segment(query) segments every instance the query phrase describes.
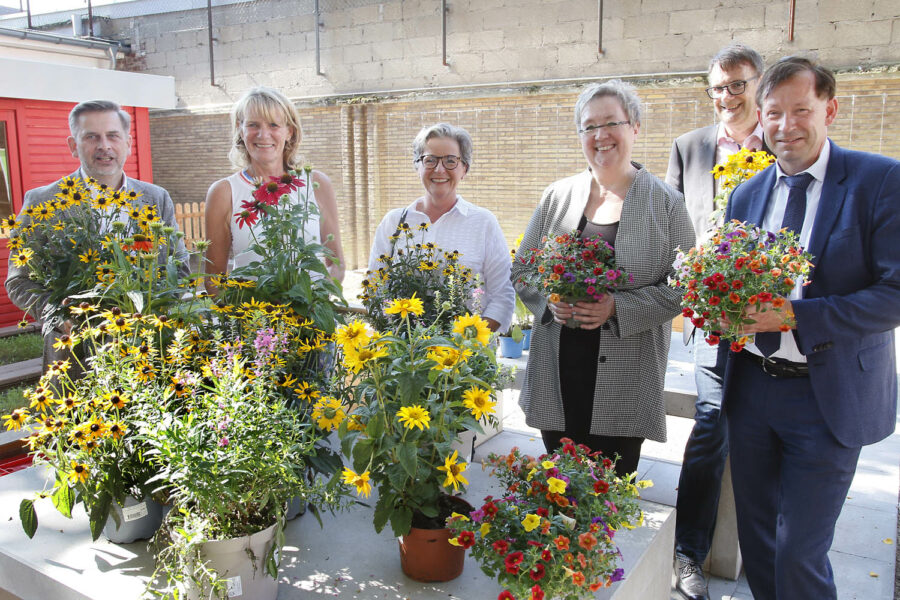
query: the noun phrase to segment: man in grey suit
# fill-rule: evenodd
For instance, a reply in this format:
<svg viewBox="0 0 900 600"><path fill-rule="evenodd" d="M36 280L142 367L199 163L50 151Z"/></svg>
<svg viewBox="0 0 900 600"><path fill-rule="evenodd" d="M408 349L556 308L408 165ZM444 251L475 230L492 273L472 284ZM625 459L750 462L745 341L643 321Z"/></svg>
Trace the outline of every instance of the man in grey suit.
<svg viewBox="0 0 900 600"><path fill-rule="evenodd" d="M686 445L678 490L676 518L676 589L686 600L706 600L709 595L701 567L709 551L714 531L722 476L728 452L727 426L721 410L723 379L727 347L709 346L689 322L685 320L685 342L694 336L695 377L698 394L694 426ZM673 145L665 181L683 193L699 244L716 224L710 221L717 184L711 172L714 166L742 148L757 150L763 149L763 134L757 118L756 89L764 68L762 57L753 49L738 44L722 48L710 62L707 93L712 101L719 123L691 131L677 138Z"/></svg>
<svg viewBox="0 0 900 600"><path fill-rule="evenodd" d="M167 225L177 229L173 201L166 190L158 186L128 178L124 172L124 164L131 151L130 115L114 102L98 100L82 102L74 107L68 116L71 136L66 139L72 156L79 159L82 166L70 176L83 179L92 177L100 184L115 190L136 191L141 194L137 202L155 205L158 216ZM27 268L15 266L10 260L5 286L11 302L37 319L41 319L50 292L28 278ZM55 338L68 334L72 324L67 322L57 329L44 328L44 369L52 362L66 356L68 351L53 349ZM26 192L19 223L25 223L25 208L51 200L59 190L59 181ZM175 253L181 260L181 275L188 275L187 255L183 241L179 240Z"/></svg>

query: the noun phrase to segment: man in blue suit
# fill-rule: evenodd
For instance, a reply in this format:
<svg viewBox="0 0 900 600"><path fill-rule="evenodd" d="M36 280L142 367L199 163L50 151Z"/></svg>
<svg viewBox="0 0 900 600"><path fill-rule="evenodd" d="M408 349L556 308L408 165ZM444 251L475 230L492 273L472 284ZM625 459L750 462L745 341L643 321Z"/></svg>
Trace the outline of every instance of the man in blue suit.
<svg viewBox="0 0 900 600"><path fill-rule="evenodd" d="M755 322L746 327L746 333L761 333L741 353L730 353L726 370L724 405L728 421L740 543L749 584L756 600L824 600L838 597L828 556L834 528L853 477L861 447L891 435L896 420L897 388L894 330L900 321L900 162L881 156L842 149L827 138L827 129L838 113L834 77L828 70L805 58L787 57L765 71L756 93L766 141L777 157L777 164L733 190L725 219L739 219L775 232L784 226L797 231L815 266L805 287L800 280L782 308L747 312ZM781 334L778 327L788 319L794 322L792 330Z"/></svg>

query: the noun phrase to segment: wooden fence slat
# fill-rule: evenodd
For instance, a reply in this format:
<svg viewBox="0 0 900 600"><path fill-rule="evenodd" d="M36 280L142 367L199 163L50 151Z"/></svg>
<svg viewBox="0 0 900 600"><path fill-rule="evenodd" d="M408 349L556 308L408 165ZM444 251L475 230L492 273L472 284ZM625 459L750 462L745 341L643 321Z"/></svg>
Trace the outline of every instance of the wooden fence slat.
<svg viewBox="0 0 900 600"><path fill-rule="evenodd" d="M205 239L204 222L204 216L205 202L186 202L175 204L175 217L180 231L184 232L185 238L185 242L190 249L193 241Z"/></svg>

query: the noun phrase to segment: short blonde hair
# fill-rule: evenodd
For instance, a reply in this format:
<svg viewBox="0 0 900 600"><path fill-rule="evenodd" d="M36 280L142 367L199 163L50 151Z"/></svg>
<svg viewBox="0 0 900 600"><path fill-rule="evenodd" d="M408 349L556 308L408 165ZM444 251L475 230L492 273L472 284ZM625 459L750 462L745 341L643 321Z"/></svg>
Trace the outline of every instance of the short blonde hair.
<svg viewBox="0 0 900 600"><path fill-rule="evenodd" d="M250 165L250 157L241 136L242 125L249 114L256 114L268 121L276 121L283 117L286 125L292 129L292 135L286 140L283 157L284 166L289 169L300 169L302 161L299 150L302 134L298 110L280 91L260 85L249 90L237 101L231 112L232 136L232 147L229 152L229 159L236 168L243 169Z"/></svg>

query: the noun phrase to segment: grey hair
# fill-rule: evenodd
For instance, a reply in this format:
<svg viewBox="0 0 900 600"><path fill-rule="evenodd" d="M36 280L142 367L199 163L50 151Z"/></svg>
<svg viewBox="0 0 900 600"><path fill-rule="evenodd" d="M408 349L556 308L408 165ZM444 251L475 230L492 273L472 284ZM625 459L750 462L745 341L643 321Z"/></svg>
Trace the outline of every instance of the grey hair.
<svg viewBox="0 0 900 600"><path fill-rule="evenodd" d="M642 112L641 103L634 86L619 79L614 79L599 83L589 84L579 95L575 105L575 113L574 117L576 129L580 129L582 114L587 104L596 98L610 96L618 99L630 122L634 125L640 125Z"/></svg>
<svg viewBox="0 0 900 600"><path fill-rule="evenodd" d="M128 135L130 131L131 119L130 115L116 102L104 100L94 100L78 103L70 112L68 118L68 122L70 133L73 138L77 138L80 131L79 119L82 114L93 112L116 112L121 122L125 134Z"/></svg>
<svg viewBox="0 0 900 600"><path fill-rule="evenodd" d="M747 64L753 67L757 75L761 75L765 69L764 61L761 55L755 50L747 46L740 44L732 44L723 48L711 59L708 70L708 75L717 64L721 69L726 71L743 64Z"/></svg>
<svg viewBox="0 0 900 600"><path fill-rule="evenodd" d="M425 152L425 146L428 141L433 138L449 138L454 140L458 143L460 150L460 159L466 165L467 169L471 166L473 153L473 144L471 136L465 129L446 123L440 123L429 126L425 126L419 131L414 140L412 146L414 163L422 157Z"/></svg>

